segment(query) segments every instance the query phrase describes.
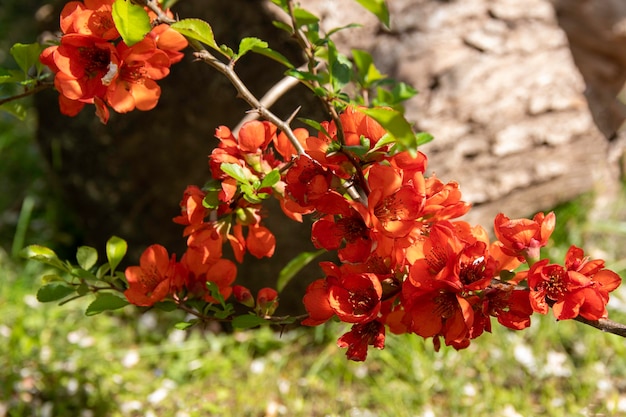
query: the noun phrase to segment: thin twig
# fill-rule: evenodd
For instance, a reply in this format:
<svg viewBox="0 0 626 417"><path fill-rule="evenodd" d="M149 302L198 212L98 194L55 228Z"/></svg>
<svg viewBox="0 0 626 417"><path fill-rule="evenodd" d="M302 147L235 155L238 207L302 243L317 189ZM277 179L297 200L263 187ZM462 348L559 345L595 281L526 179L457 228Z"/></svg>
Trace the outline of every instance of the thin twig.
<svg viewBox="0 0 626 417"><path fill-rule="evenodd" d="M8 97L0 99L0 105L16 100L33 95L48 88L53 87L53 83L49 83L41 83L33 88L28 90L23 93Z"/></svg>
<svg viewBox="0 0 626 417"><path fill-rule="evenodd" d="M249 90L235 72L233 68L218 59L206 49L202 49L194 53L195 57L211 66L228 78L237 91L239 96L251 106L262 117L271 122L287 135L287 136L299 155L304 155L305 151L293 132L289 125L280 118L267 109Z"/></svg>
<svg viewBox="0 0 626 417"><path fill-rule="evenodd" d="M292 76L286 76L272 87L260 100L261 105L269 109L280 98L290 90L296 86L300 81ZM260 113L252 111L248 113L237 125L232 131L235 136L244 124L250 121L258 119Z"/></svg>

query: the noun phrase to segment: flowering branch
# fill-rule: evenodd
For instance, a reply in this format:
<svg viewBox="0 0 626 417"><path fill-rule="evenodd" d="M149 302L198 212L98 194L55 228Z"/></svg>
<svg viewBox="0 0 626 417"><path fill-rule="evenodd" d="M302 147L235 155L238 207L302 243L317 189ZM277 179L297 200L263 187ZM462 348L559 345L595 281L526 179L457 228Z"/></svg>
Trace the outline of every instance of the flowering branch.
<svg viewBox="0 0 626 417"><path fill-rule="evenodd" d="M279 129L285 133L296 150L299 155L305 154L305 151L288 124L270 111L253 95L238 76L232 67L224 63L218 59L206 49L202 48L193 54L195 57L211 66L228 78L228 79L238 92L239 97L246 101L249 105L265 119L275 124Z"/></svg>

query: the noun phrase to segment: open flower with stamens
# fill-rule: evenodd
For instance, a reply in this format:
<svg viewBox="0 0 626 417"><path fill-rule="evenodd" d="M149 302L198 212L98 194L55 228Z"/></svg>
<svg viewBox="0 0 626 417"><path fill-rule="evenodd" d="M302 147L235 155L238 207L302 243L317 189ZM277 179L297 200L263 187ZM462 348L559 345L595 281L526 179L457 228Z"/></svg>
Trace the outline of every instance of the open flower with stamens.
<svg viewBox="0 0 626 417"><path fill-rule="evenodd" d="M608 293L618 287L622 279L612 271L604 269L604 262L600 260L590 261L583 257L582 249L572 246L566 255L565 267L555 264L550 264L548 259L541 260L533 265L528 272L528 283L530 290L530 300L533 310L542 314L546 314L551 304L555 317L560 320L573 319L579 315L590 320L596 320L607 317L606 305L609 298Z"/></svg>

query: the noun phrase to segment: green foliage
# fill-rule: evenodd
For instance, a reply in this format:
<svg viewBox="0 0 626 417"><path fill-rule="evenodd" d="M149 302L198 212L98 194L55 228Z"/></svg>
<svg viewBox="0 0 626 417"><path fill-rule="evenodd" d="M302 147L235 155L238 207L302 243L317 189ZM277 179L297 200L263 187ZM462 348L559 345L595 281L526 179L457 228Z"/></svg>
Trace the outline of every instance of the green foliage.
<svg viewBox="0 0 626 417"><path fill-rule="evenodd" d="M115 0L112 10L112 14L115 25L126 45L131 46L141 41L151 29L150 19L145 9L138 5L134 4L129 0Z"/></svg>
<svg viewBox="0 0 626 417"><path fill-rule="evenodd" d="M192 18L187 19L183 19L171 25L172 28L188 38L201 42L215 50L220 51L220 49L215 41L213 31L210 25L206 22L200 19Z"/></svg>
<svg viewBox="0 0 626 417"><path fill-rule="evenodd" d="M97 295L94 301L90 303L86 310L86 315L89 316L99 314L105 311L117 310L126 306L129 305L128 301L125 299L110 293L102 293Z"/></svg>
<svg viewBox="0 0 626 417"><path fill-rule="evenodd" d="M389 12L385 0L356 0L359 4L371 12L388 28L390 27L390 19Z"/></svg>
<svg viewBox="0 0 626 417"><path fill-rule="evenodd" d="M327 251L321 248L320 250L311 252L303 252L289 261L285 267L280 271L276 286L276 291L281 292L286 286L303 268L322 254Z"/></svg>
<svg viewBox="0 0 626 417"><path fill-rule="evenodd" d="M113 273L117 267L120 263L126 254L127 250L127 245L126 241L116 236L113 236L107 241L106 246L106 253L109 264L110 269Z"/></svg>

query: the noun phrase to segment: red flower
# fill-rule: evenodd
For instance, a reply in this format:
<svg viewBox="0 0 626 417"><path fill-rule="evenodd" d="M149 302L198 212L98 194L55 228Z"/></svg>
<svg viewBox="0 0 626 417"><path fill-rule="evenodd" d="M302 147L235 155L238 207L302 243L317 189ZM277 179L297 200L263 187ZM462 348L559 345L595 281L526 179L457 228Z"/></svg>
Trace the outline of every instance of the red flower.
<svg viewBox="0 0 626 417"><path fill-rule="evenodd" d="M85 0L85 2L72 1L66 4L61 12L60 25L64 34L76 33L98 37L107 40L114 40L120 36L115 26L112 16L112 5L115 0Z"/></svg>
<svg viewBox="0 0 626 417"><path fill-rule="evenodd" d="M188 186L185 191L182 201L180 203L181 211L181 215L174 218L173 221L176 223L187 226L184 232L185 236L202 227L207 213L207 209L203 205L205 193L196 186Z"/></svg>
<svg viewBox="0 0 626 417"><path fill-rule="evenodd" d="M102 97L106 95L107 87L102 80L110 76L116 71L120 64L120 59L118 53L113 44L99 38L80 34L69 34L62 37L60 45L47 48L43 51L40 57L41 62L49 67L56 73L54 82L57 89L66 99L88 103L93 103L95 97Z"/></svg>
<svg viewBox="0 0 626 417"><path fill-rule="evenodd" d="M348 348L346 355L350 360L357 361L363 361L366 359L368 346L371 345L378 349L383 349L385 341L385 326L380 322L376 320L365 323L361 323L353 325L350 331L339 338L337 344L341 348Z"/></svg>
<svg viewBox="0 0 626 417"><path fill-rule="evenodd" d="M314 203L329 192L332 178L332 173L323 167L316 161L305 155L298 157L293 165L288 171L285 177L286 187L286 193L297 202L297 204L304 208L310 208L314 206Z"/></svg>
<svg viewBox="0 0 626 417"><path fill-rule="evenodd" d="M122 42L118 44L117 48L121 63L118 69L102 79L102 83L107 86L106 102L116 111L122 113L131 111L136 108L143 111L150 110L156 106L161 93L160 87L156 84L155 80L160 80L169 74L170 60L167 54L157 48L155 40L151 37L147 37L130 47Z"/></svg>
<svg viewBox="0 0 626 417"><path fill-rule="evenodd" d="M616 288L620 284L621 280L618 275L611 271L604 269L604 261L589 261L582 257L583 253L580 248L572 246L566 255L565 266L549 264L547 259L536 263L531 267L528 273L528 283L530 290L530 300L533 310L545 315L552 304L554 316L559 320L575 318L579 315L590 320L596 320L607 317L606 305L609 298L608 293Z"/></svg>
<svg viewBox="0 0 626 417"><path fill-rule="evenodd" d="M324 279L318 279L309 285L303 298L303 303L308 314L308 317L302 321L302 325L313 326L319 325L329 320L335 313L330 304L328 296L328 282Z"/></svg>
<svg viewBox="0 0 626 417"><path fill-rule="evenodd" d="M271 316L274 312L278 306L278 295L277 291L271 288L261 288L257 294L256 303L256 308L258 316Z"/></svg>
<svg viewBox="0 0 626 417"><path fill-rule="evenodd" d="M392 167L380 165L374 165L369 171L368 181L371 192L368 198L368 205L371 216L372 227L390 237L399 238L406 236L417 224L416 219L419 218L424 205L424 196L419 194L412 184L403 184L401 174Z"/></svg>
<svg viewBox="0 0 626 417"><path fill-rule="evenodd" d="M210 294L207 287L207 282L212 282L216 284L222 297L226 300L232 293L232 284L235 280L237 272L236 266L232 261L222 258L208 262L203 260L203 253L190 248L183 256L180 263L185 267L186 273L185 286L189 292L203 298L207 302L215 303L219 302L214 298Z"/></svg>
<svg viewBox="0 0 626 417"><path fill-rule="evenodd" d="M179 269L176 264L174 254L170 260L167 250L162 245L152 245L145 250L140 258L140 266L133 266L126 268L125 275L129 285L128 289L123 293L130 303L141 306L150 306L157 302L162 300L169 294L179 289L182 283Z"/></svg>
<svg viewBox="0 0 626 417"><path fill-rule="evenodd" d="M508 255L533 259L539 259L539 251L541 247L545 246L555 227L555 214L552 212L547 215L541 213L537 213L532 220L526 219L516 219L512 220L501 213L497 215L494 221L494 230L497 237L503 244L502 251Z"/></svg>
<svg viewBox="0 0 626 417"><path fill-rule="evenodd" d="M337 280L331 281L328 294L330 306L341 321L352 323L364 323L373 320L378 315L381 305L382 288L379 279L375 274L367 273L349 273L343 275Z"/></svg>
<svg viewBox="0 0 626 417"><path fill-rule="evenodd" d="M339 259L343 262L364 262L371 252L373 243L369 235L369 229L361 214L342 196L334 192L330 192L318 201L317 206L318 211L330 215L316 221L312 227L311 238L316 247L331 250L338 250ZM345 247L341 247L345 240Z"/></svg>

